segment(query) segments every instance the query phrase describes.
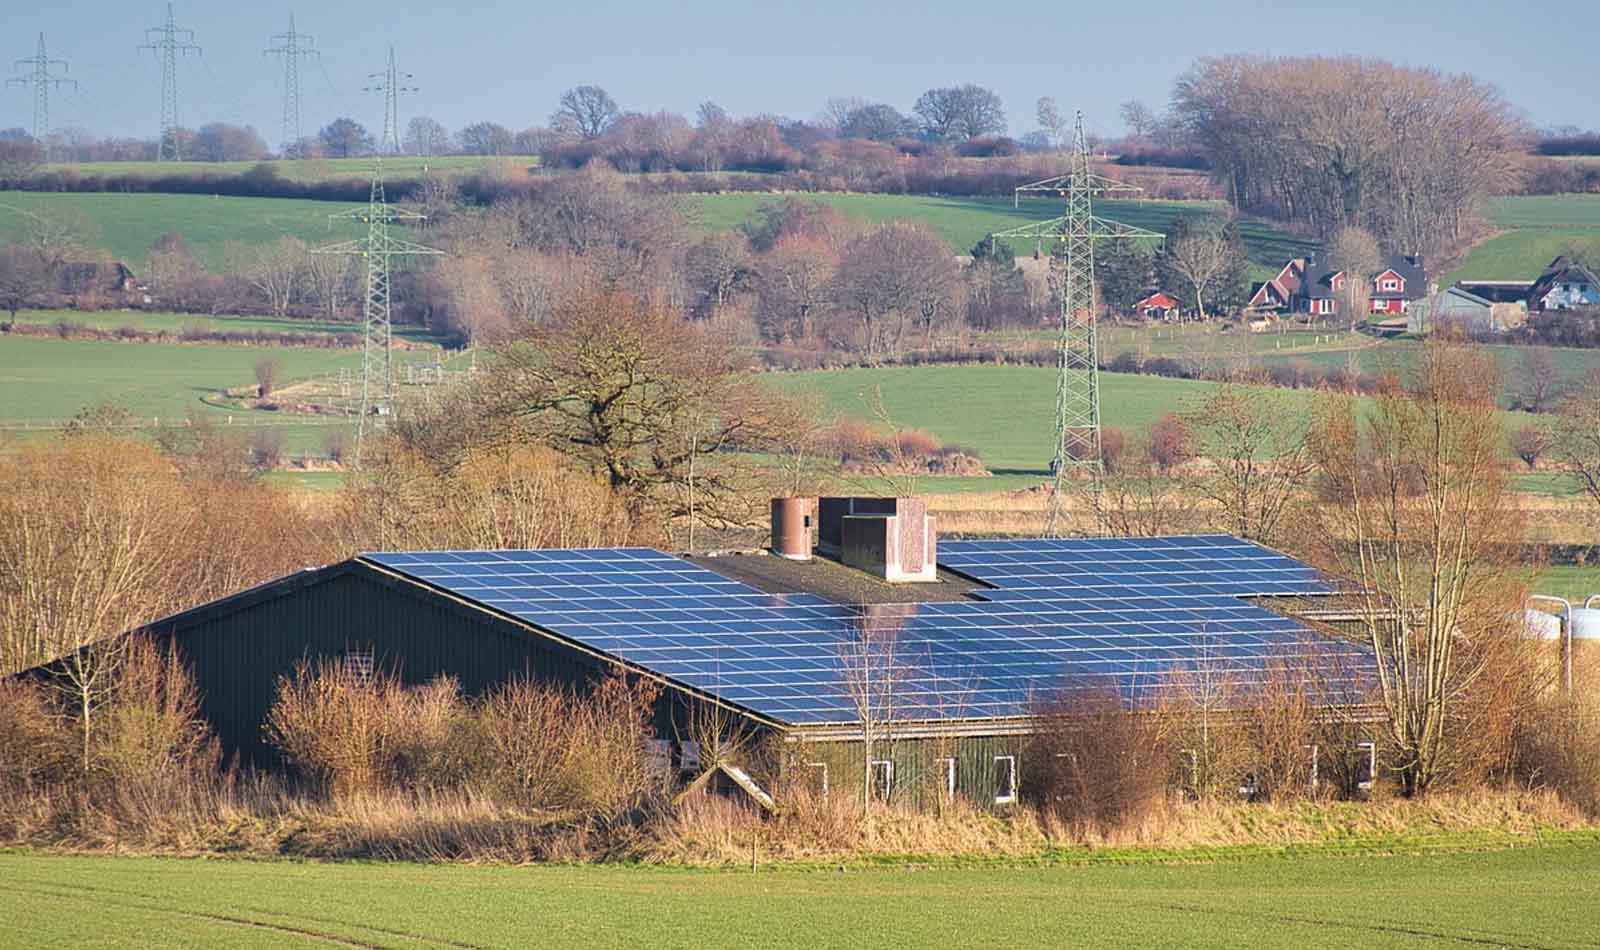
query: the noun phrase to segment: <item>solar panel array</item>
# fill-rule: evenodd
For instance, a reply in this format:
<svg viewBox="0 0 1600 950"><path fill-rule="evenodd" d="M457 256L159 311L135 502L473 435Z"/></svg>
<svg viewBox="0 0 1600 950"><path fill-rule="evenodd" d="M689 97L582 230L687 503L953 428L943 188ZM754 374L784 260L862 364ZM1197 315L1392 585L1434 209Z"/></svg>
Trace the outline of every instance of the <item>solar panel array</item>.
<svg viewBox="0 0 1600 950"><path fill-rule="evenodd" d="M1129 695L1171 687L1193 672L1228 677L1243 686L1261 679L1273 660L1319 665L1335 677L1359 677L1371 664L1361 648L1315 636L1298 622L1242 598L1328 593L1327 581L1301 562L1231 537L941 542L940 563L991 586L975 600L862 607L837 604L809 594L769 594L674 556L644 548L369 554L366 559L782 722L805 725L853 722L863 701L872 703L876 714L908 719L1004 717L1027 714L1037 695L1065 686L1100 685ZM867 673L875 687L861 687Z"/></svg>

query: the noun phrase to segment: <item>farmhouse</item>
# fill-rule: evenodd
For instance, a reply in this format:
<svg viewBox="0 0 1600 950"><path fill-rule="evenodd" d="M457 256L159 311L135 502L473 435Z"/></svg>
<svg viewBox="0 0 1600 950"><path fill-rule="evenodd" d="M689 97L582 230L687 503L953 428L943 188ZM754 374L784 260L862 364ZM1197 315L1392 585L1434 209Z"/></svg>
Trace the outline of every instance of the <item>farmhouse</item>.
<svg viewBox="0 0 1600 950"><path fill-rule="evenodd" d="M1136 313L1148 319L1156 319L1169 320L1176 318L1181 310L1178 300L1172 296L1163 292L1157 291L1144 298L1135 304L1133 308Z"/></svg>
<svg viewBox="0 0 1600 950"><path fill-rule="evenodd" d="M1131 697L1175 687L1173 674L1207 669L1247 690L1276 667L1303 670L1325 684L1354 681L1371 668L1366 648L1318 632L1269 605L1332 594L1327 577L1285 555L1227 536L939 541L920 499L822 499L774 502L774 552L685 557L645 548L500 551L380 552L291 575L152 624L148 634L176 645L201 687L204 714L227 749L255 762L271 763L261 732L279 680L305 660L332 660L357 677L383 667L414 683L449 674L474 695L519 676L581 688L614 670L663 686L654 717L658 758L696 772L700 749L687 739L696 717L711 711L750 733L777 737L803 753L793 765L822 788L865 774L863 733L894 736L893 747L871 746L874 791L910 796L941 788L988 806L1016 799L1021 755L1038 697L1066 688L1099 688Z"/></svg>
<svg viewBox="0 0 1600 950"><path fill-rule="evenodd" d="M1370 313L1395 315L1405 313L1413 302L1425 298L1428 290L1424 259L1419 255L1393 255L1385 259L1381 271L1372 277L1368 295ZM1297 312L1319 315L1332 315L1340 313L1338 299L1348 277L1343 270L1328 264L1319 265L1313 256L1306 265L1305 278L1294 296L1291 308Z"/></svg>
<svg viewBox="0 0 1600 950"><path fill-rule="evenodd" d="M1265 282L1254 285L1245 309L1252 311L1274 313L1291 309L1304 279L1309 260L1304 258L1295 258L1287 262L1275 277Z"/></svg>
<svg viewBox="0 0 1600 950"><path fill-rule="evenodd" d="M1528 295L1528 310L1535 312L1600 307L1600 279L1589 269L1562 256L1556 258L1532 285Z"/></svg>

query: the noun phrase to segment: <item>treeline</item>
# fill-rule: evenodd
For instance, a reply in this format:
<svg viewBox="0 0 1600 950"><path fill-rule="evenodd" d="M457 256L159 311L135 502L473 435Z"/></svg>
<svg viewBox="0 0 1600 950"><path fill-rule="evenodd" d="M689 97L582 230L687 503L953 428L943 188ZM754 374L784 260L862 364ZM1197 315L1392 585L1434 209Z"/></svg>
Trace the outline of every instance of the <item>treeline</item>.
<svg viewBox="0 0 1600 950"><path fill-rule="evenodd" d="M1517 187L1517 156L1526 131L1510 105L1491 87L1472 78L1355 57L1294 57L1229 56L1201 60L1177 81L1173 108L1196 142L1209 154L1219 182L1239 209L1261 214L1325 235L1347 226L1366 228L1397 251L1435 254L1463 237L1482 198Z"/></svg>

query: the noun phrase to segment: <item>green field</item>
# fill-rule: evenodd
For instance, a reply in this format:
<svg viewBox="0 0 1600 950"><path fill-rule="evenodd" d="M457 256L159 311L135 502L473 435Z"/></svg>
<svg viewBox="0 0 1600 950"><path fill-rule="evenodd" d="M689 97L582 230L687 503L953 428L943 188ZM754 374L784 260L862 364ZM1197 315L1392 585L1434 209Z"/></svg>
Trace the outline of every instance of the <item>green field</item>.
<svg viewBox="0 0 1600 950"><path fill-rule="evenodd" d="M1461 280L1534 280L1553 259L1574 247L1590 247L1600 251L1600 195L1500 196L1489 201L1486 210L1488 221L1504 231L1473 247L1457 267L1439 282L1442 288Z"/></svg>
<svg viewBox="0 0 1600 950"><path fill-rule="evenodd" d="M1491 199L1486 212L1491 222L1502 228L1579 228L1600 229L1600 195L1540 195L1536 196L1508 196Z"/></svg>
<svg viewBox="0 0 1600 950"><path fill-rule="evenodd" d="M803 195L802 200L824 202L853 219L869 222L912 220L922 222L935 230L960 253L966 253L987 234L1054 217L1063 212L1059 201L1028 200L1017 210L1010 199L823 193ZM768 194L734 193L690 196L682 200L682 205L703 230L730 230L751 219L759 206L782 199ZM1097 214L1156 231L1163 231L1181 214L1222 210L1220 202L1150 201L1103 201L1095 204ZM1313 244L1257 222L1245 221L1241 229L1254 274L1273 276L1290 257L1302 255L1315 248ZM1031 254L1035 246L1018 241L1012 245L1018 254Z"/></svg>
<svg viewBox="0 0 1600 950"><path fill-rule="evenodd" d="M221 197L186 195L97 193L49 194L21 192L0 192L0 242L19 233L25 224L25 213L64 208L81 214L98 225L100 233L92 243L105 248L137 272L143 268L151 243L167 232L180 232L203 265L216 270L224 263L226 242L249 244L269 243L286 234L313 243L327 243L355 236L349 223L330 224L329 215L354 206L348 204L294 199Z"/></svg>
<svg viewBox="0 0 1600 950"><path fill-rule="evenodd" d="M365 180L370 176L374 161L369 157L255 162L125 162L55 163L47 166L47 171L68 174L108 176L241 175L261 165L270 166L284 179L301 182L315 182L352 179ZM523 174L540 163L538 156L498 156L453 155L428 157L390 156L383 159L384 176L392 178L415 177L431 171L459 175L491 170Z"/></svg>
<svg viewBox="0 0 1600 950"><path fill-rule="evenodd" d="M187 328L197 328L218 332L240 331L245 332L326 334L360 334L361 327L359 323L290 317L214 315L154 311L113 310L99 311L49 310L25 310L18 313L18 323L52 326L64 321L103 331L114 331L124 327L132 327L143 331L177 333ZM394 336L427 343L433 339L424 329L412 326L395 327Z"/></svg>
<svg viewBox="0 0 1600 950"><path fill-rule="evenodd" d="M19 853L0 855L0 923L8 945L45 948L353 946L375 948L450 947L715 948L935 947L1324 948L1471 945L1535 948L1588 948L1600 943L1600 904L1592 898L1600 870L1600 845L1568 838L1561 843L1499 852L1378 857L1288 856L1193 864L1100 864L1084 866L725 871L578 866L480 867L48 856Z"/></svg>

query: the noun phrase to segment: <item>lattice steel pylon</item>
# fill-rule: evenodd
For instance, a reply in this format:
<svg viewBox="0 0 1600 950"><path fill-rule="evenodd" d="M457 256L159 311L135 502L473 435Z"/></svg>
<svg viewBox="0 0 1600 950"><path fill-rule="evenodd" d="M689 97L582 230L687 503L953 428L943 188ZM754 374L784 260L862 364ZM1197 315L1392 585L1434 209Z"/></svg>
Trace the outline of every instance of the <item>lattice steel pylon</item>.
<svg viewBox="0 0 1600 950"><path fill-rule="evenodd" d="M263 51L263 55L274 55L281 58L284 68L284 90L282 148L285 156L301 142L300 88L298 74L298 60L307 57L320 57L320 52L314 48L315 39L310 35L296 31L293 13L290 13L288 32L273 35L270 39L276 45Z"/></svg>
<svg viewBox="0 0 1600 950"><path fill-rule="evenodd" d="M68 70L68 64L63 60L48 58L43 34L39 33L36 57L16 60L15 67L32 67L29 75L13 77L7 80L7 85L29 86L33 89L34 101L32 135L36 144L42 149L46 161L50 160L50 145L48 137L50 129L49 114L49 92L52 87L57 88L68 85L77 86L76 80L52 75L51 67L60 66L63 72Z"/></svg>
<svg viewBox="0 0 1600 950"><path fill-rule="evenodd" d="M1053 538L1065 533L1064 488L1069 468L1082 470L1095 480L1096 491L1103 475L1094 263L1094 246L1101 241L1117 239L1163 239L1163 234L1094 216L1092 198L1096 195L1135 194L1142 190L1092 173L1081 112L1077 112L1070 174L1020 186L1014 192L1014 203L1019 204L1022 194L1045 193L1063 196L1067 204L1063 217L995 233L994 238L1034 237L1041 247L1047 238L1062 245L1059 291L1061 311L1057 347L1058 374L1055 413L1055 443L1051 468L1055 484L1045 533Z"/></svg>
<svg viewBox="0 0 1600 950"><path fill-rule="evenodd" d="M419 92L418 88L402 84L415 78L412 74L397 71L394 49L392 44L389 49L389 57L386 72L369 74L369 80L374 84L364 87L364 91L385 93L385 108L383 132L375 150L380 154L399 154L401 150L398 114L398 98L402 94Z"/></svg>
<svg viewBox="0 0 1600 950"><path fill-rule="evenodd" d="M439 250L392 236L389 225L399 222L424 220L424 215L391 207L386 201L380 157L375 157L368 206L330 216L331 219L353 219L367 225L366 237L317 248L314 253L360 256L365 263L365 290L363 304L363 361L361 399L354 465L360 468L369 427L382 425L395 411L395 382L392 359L392 316L390 294L390 260L395 257L441 255Z"/></svg>
<svg viewBox="0 0 1600 950"><path fill-rule="evenodd" d="M139 46L140 50L149 49L161 58L163 68L161 134L158 144L158 161L181 160L181 148L178 137L177 80L176 62L179 55L202 54L201 48L194 43L194 30L176 26L172 3L168 3L166 20L163 25L146 29L146 43Z"/></svg>

